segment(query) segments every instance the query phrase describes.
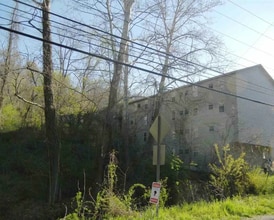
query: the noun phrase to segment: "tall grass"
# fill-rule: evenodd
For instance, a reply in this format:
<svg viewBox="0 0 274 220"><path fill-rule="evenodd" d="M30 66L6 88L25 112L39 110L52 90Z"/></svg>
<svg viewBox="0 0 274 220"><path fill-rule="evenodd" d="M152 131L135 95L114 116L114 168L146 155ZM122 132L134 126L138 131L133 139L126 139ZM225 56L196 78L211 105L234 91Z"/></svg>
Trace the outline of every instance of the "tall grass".
<svg viewBox="0 0 274 220"><path fill-rule="evenodd" d="M268 214L274 214L274 195L261 195L259 196L252 196L243 198L239 197L235 197L231 199L227 199L223 201L217 201L209 203L205 202L199 202L191 204L186 204L179 206L175 206L168 208L160 208L158 219L156 216L156 211L155 206L152 206L144 212L136 213L131 216L122 216L114 218L108 218L114 220L134 220L141 219L148 220L146 219L169 220L221 220L237 220L248 218L254 216Z"/></svg>
<svg viewBox="0 0 274 220"><path fill-rule="evenodd" d="M167 208L160 208L158 218L156 218L156 207L152 205L146 211L142 212L135 212L130 216L121 216L114 218L108 218L114 220L134 220L141 219L148 220L146 219L154 220L195 220L234 220L239 219L237 220L248 218L253 216L270 214L274 215L274 176L268 176L262 173L260 169L254 169L248 173L250 180L251 184L250 193L254 193L256 195L250 195L245 197L237 196L220 201L216 201L208 202L203 201L194 203L179 205L181 206L174 206Z"/></svg>

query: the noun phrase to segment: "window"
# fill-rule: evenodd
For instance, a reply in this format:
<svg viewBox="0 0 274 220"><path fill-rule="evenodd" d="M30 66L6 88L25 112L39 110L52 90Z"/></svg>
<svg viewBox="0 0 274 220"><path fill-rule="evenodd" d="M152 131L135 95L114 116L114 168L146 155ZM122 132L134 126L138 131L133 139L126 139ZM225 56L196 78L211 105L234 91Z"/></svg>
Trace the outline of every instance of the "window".
<svg viewBox="0 0 274 220"><path fill-rule="evenodd" d="M148 141L147 140L147 134L148 133L144 132L144 142Z"/></svg>
<svg viewBox="0 0 274 220"><path fill-rule="evenodd" d="M141 108L141 104L140 103L136 106L139 108Z"/></svg>
<svg viewBox="0 0 274 220"><path fill-rule="evenodd" d="M198 157L198 151L194 151L193 154L194 157Z"/></svg>
<svg viewBox="0 0 274 220"><path fill-rule="evenodd" d="M193 115L197 115L198 113L198 108L194 108L193 111Z"/></svg>
<svg viewBox="0 0 274 220"><path fill-rule="evenodd" d="M188 94L188 91L185 91L185 96L189 95Z"/></svg>
<svg viewBox="0 0 274 220"><path fill-rule="evenodd" d="M213 83L211 83L208 85L209 86L207 87L212 89L213 87Z"/></svg>
<svg viewBox="0 0 274 220"><path fill-rule="evenodd" d="M209 126L209 131L212 132L214 131L214 126Z"/></svg>
<svg viewBox="0 0 274 220"><path fill-rule="evenodd" d="M148 109L148 104L145 104L144 108L145 106L145 109Z"/></svg>
<svg viewBox="0 0 274 220"><path fill-rule="evenodd" d="M175 97L172 97L172 102L175 102L176 101Z"/></svg>
<svg viewBox="0 0 274 220"><path fill-rule="evenodd" d="M208 107L209 110L212 110L213 108L213 104L209 104Z"/></svg>
<svg viewBox="0 0 274 220"><path fill-rule="evenodd" d="M184 115L184 111L182 109L180 112L180 115Z"/></svg>
<svg viewBox="0 0 274 220"><path fill-rule="evenodd" d="M185 149L185 154L189 154L189 149Z"/></svg>
<svg viewBox="0 0 274 220"><path fill-rule="evenodd" d="M220 105L219 108L219 112L224 112L224 105Z"/></svg>
<svg viewBox="0 0 274 220"><path fill-rule="evenodd" d="M143 121L144 119L144 124L147 125L148 125L148 117L146 116L144 116Z"/></svg>
<svg viewBox="0 0 274 220"><path fill-rule="evenodd" d="M189 113L188 109L185 109L185 115L188 115Z"/></svg>
<svg viewBox="0 0 274 220"><path fill-rule="evenodd" d="M172 120L175 120L175 113L176 115L175 111L172 111Z"/></svg>

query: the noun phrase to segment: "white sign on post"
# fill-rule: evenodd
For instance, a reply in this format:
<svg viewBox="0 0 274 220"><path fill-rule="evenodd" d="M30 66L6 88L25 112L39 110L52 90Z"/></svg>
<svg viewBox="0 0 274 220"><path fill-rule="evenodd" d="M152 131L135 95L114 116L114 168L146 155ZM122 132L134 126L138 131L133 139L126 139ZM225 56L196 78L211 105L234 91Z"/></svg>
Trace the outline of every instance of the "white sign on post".
<svg viewBox="0 0 274 220"><path fill-rule="evenodd" d="M157 204L159 203L160 193L161 183L159 182L153 182L152 185L150 200L150 203Z"/></svg>

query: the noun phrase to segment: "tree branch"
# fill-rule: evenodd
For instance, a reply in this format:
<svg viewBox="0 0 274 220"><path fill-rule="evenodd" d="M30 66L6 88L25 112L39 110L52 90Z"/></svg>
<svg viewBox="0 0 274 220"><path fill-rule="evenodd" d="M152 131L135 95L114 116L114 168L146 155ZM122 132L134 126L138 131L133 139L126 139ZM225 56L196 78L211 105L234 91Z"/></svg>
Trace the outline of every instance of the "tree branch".
<svg viewBox="0 0 274 220"><path fill-rule="evenodd" d="M34 106L39 107L39 108L44 109L44 106L41 105L37 103L32 102L28 100L27 100L21 96L19 94L15 93L15 96L26 103L27 103Z"/></svg>

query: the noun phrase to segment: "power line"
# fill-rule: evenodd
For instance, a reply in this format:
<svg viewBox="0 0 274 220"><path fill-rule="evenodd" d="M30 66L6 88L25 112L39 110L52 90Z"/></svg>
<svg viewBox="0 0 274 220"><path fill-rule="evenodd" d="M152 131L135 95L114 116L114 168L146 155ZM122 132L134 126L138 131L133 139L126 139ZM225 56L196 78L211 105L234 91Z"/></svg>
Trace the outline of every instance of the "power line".
<svg viewBox="0 0 274 220"><path fill-rule="evenodd" d="M205 68L206 68L212 71L216 71L214 70L213 70L210 68L203 66L199 66ZM40 10L42 10L38 8L33 6L35 8ZM62 17L65 19L66 19L68 18ZM183 62L189 62L187 61L183 60L185 61ZM224 73L218 72L219 73L223 74ZM248 82L246 83L251 83L249 82ZM260 93L262 92L260 91L259 91ZM251 90L250 87L249 89ZM258 92L257 89L256 91ZM158 52L160 52L159 50ZM197 63L196 65L198 65ZM201 73L200 75L202 75ZM58 22L57 21L57 23L58 23ZM81 22L81 24L82 24L82 23ZM69 26L68 25L68 27L69 27ZM89 25L89 27L90 27L90 26ZM108 32L108 34L109 34L109 33ZM79 41L79 40L78 39L78 41ZM159 63L158 62L158 64L159 64ZM194 64L195 64L195 63L194 62ZM255 85L255 84L254 83L254 85ZM257 86L257 85L256 84L256 86ZM261 86L260 85L260 87L261 87ZM267 87L267 89L268 89L268 88ZM254 89L254 91L255 91L255 90Z"/></svg>
<svg viewBox="0 0 274 220"><path fill-rule="evenodd" d="M201 68L205 68L211 71L216 72L216 70L211 68L206 67L202 65L196 63L192 63L192 66L196 65L200 65ZM42 10L41 9L31 5L24 3L27 5L38 10ZM188 64L188 66L190 61L184 60L181 59L181 58L177 58ZM63 19L70 20L72 20L65 17L58 15L55 16L62 17ZM157 62L150 60L147 60L147 61L160 65L158 64L162 65L159 63L155 63ZM167 54L161 51L157 50L157 52L161 52L165 54L166 56ZM65 25L60 23L60 22L56 22L54 21L55 23L59 23L59 24L63 25ZM218 74L223 74L223 73L219 71ZM80 23L78 24L84 25L86 24ZM70 26L66 25L64 26L66 26L70 28L71 28ZM89 28L93 28L94 27L88 26ZM111 33L105 32L106 34L110 34ZM181 69L175 68L172 69L176 69L180 70ZM89 43L90 45L90 42L86 42L84 43ZM251 90L253 89L249 88L247 89ZM118 36L117 36L115 37L122 38ZM104 48L108 50L110 49L106 48ZM173 57L176 57L172 55L170 55ZM262 88L264 87L260 86L258 86ZM96 45L92 44L95 46L98 46ZM195 73L197 74L195 75L199 75L199 74ZM57 33L52 32L55 34ZM78 41L80 41L79 38ZM142 45L143 47L145 46L143 45ZM70 38L73 39L75 38ZM132 42L135 43L137 42ZM203 74L200 74L200 76L201 75ZM251 82L246 82L249 83ZM268 89L270 88L265 88ZM257 91L260 92L262 91ZM81 31L83 31L82 29ZM102 46L101 47L102 49Z"/></svg>
<svg viewBox="0 0 274 220"><path fill-rule="evenodd" d="M244 27L252 31L265 37L266 38L271 40L274 41L274 38L271 37L253 28L248 26L248 25L242 23L242 22L235 20L237 19L232 18L229 16L217 11L218 10L214 10L215 12L224 17Z"/></svg>
<svg viewBox="0 0 274 220"><path fill-rule="evenodd" d="M65 45L52 41L47 40L19 31L4 27L0 24L0 29L10 32L12 32L26 37L40 41L51 44L57 46L66 48L81 53L96 57L100 59L101 59L126 66L145 72L150 73L154 75L160 76L164 76L175 81L179 81L185 83L189 85L196 86L207 90L216 92L222 94L237 98L253 102L254 103L260 104L272 107L274 107L274 104L268 103L261 101L241 96L226 92L204 86L199 84L200 83L195 83L180 79L168 75L164 75L160 73L153 71L140 67L135 66L130 64L114 60L108 57L103 56L101 55L88 52L75 48Z"/></svg>
<svg viewBox="0 0 274 220"><path fill-rule="evenodd" d="M214 32L216 32L239 43L254 49L274 58L273 54L268 53L268 52L255 47L253 46L255 45L250 45L233 37L216 30L209 28ZM228 16L223 14L223 16L227 17L229 19L233 20L246 28L248 28L259 34L264 35L264 33L262 33L253 28L248 27L247 25L243 24L236 20ZM99 11L97 10L99 9L95 9L87 3L76 2L79 4L91 10ZM229 52L228 53L235 57L240 58L254 64L257 64L257 62L249 60L245 58L239 56L233 53ZM151 32L151 30L145 27L139 25L135 25L141 28L150 32ZM147 22L155 25L157 25L150 20L149 21L145 21ZM266 67L269 69L270 69L274 70L274 68L273 67L265 66ZM89 10L89 14L97 16L97 14L91 13ZM116 17L117 19L122 21L122 18L118 17ZM183 43L184 45L189 46L191 46L185 43ZM111 7L113 7L118 10L120 10L113 6ZM234 62L233 63L240 65L238 63ZM242 66L244 66L243 64Z"/></svg>
<svg viewBox="0 0 274 220"><path fill-rule="evenodd" d="M256 14L250 11L243 7L231 0L228 0L228 1L239 8L255 17L260 20L272 26L274 26L273 23L272 23L261 17L260 17Z"/></svg>
<svg viewBox="0 0 274 220"><path fill-rule="evenodd" d="M34 8L38 10L42 10L41 9L34 6L31 6ZM155 61L147 60L148 61L153 62L151 63L156 63L156 62ZM224 73L218 72L219 74L223 74ZM199 74L195 74L198 75L203 75L201 73ZM157 50L157 52L162 52L158 50ZM62 17L65 19L68 19L64 17ZM185 59L184 62L187 62ZM202 67L204 68L204 66L199 66ZM61 23L57 22L55 23L59 23L59 24ZM157 63L158 65L159 64L161 63ZM80 41L79 38L78 41ZM209 69L212 70L212 69L213 68ZM217 72L214 70L213 70L213 71ZM81 24L83 25L82 22ZM104 48L107 49L109 48ZM172 68L175 69L177 68ZM249 89L251 90L250 87ZM67 27L69 27L68 25ZM54 34L56 34L55 32Z"/></svg>
<svg viewBox="0 0 274 220"><path fill-rule="evenodd" d="M181 57L177 57L171 54L167 54L163 51L147 46L131 40L129 39L124 39L121 37L102 30L93 26L87 25L83 23L79 22L76 21L65 17L52 12L48 12L51 14L58 17L72 22L95 30L96 31L98 31L119 39L127 41L135 45L141 46L153 51L159 54L159 53L165 56L167 55L174 58L182 60L182 58ZM218 31L211 28L212 30L232 39L242 44L253 48L264 53L269 55L272 56L272 54L270 54L267 52L254 47L251 45L249 45L244 42L238 40L230 36ZM32 5L19 1L18 2L20 3L33 8L37 10L42 10L42 9ZM212 68L211 67L211 71L218 73L218 70L212 70ZM198 64L196 63L196 65L200 65ZM186 60L183 61L187 62ZM92 6L91 9L93 9ZM13 0L16 1L18 0ZM233 55L232 52L231 54ZM221 73L220 71L219 74ZM254 61L253 63L255 63Z"/></svg>

